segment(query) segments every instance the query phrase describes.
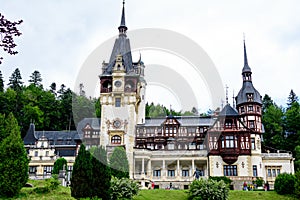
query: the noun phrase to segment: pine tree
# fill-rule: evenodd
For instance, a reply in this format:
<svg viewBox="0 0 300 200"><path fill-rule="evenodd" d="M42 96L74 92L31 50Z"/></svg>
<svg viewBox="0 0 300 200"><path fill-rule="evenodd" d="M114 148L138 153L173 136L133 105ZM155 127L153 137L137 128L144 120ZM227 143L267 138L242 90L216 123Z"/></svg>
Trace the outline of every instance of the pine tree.
<svg viewBox="0 0 300 200"><path fill-rule="evenodd" d="M67 167L67 160L64 158L60 158L55 161L52 173L55 174L59 174L59 171L64 169L64 166L66 171Z"/></svg>
<svg viewBox="0 0 300 200"><path fill-rule="evenodd" d="M288 99L288 104L287 102L288 108L289 109L292 105L293 103L298 102L298 98L296 94L294 93L293 89L291 89Z"/></svg>
<svg viewBox="0 0 300 200"><path fill-rule="evenodd" d="M4 91L4 82L2 73L0 70L0 93L3 93Z"/></svg>
<svg viewBox="0 0 300 200"><path fill-rule="evenodd" d="M0 143L0 196L5 197L12 197L19 193L22 187L24 186L28 179L28 165L29 161L27 155L21 136L20 129L16 120L13 115L14 114L9 114L5 121L5 128L1 127L0 131L5 131L5 134L1 133L4 138Z"/></svg>
<svg viewBox="0 0 300 200"><path fill-rule="evenodd" d="M115 148L110 158L110 165L112 176L119 178L129 178L129 166L127 157L125 149L122 147L120 146Z"/></svg>
<svg viewBox="0 0 300 200"><path fill-rule="evenodd" d="M30 78L28 82L38 87L42 87L42 82L41 84L42 80L41 75L39 71L35 70L30 77Z"/></svg>
<svg viewBox="0 0 300 200"><path fill-rule="evenodd" d="M8 82L9 87L16 91L20 91L22 89L23 83L21 80L22 80L21 74L19 69L17 67L13 73L12 74L10 78L9 76L9 84Z"/></svg>
<svg viewBox="0 0 300 200"><path fill-rule="evenodd" d="M110 186L111 174L110 169L108 165L107 158L107 153L105 149L101 146L95 150L91 161L93 166L92 171L92 178L93 176L92 185L93 197L103 198L101 199L106 200L110 199Z"/></svg>
<svg viewBox="0 0 300 200"><path fill-rule="evenodd" d="M71 196L77 199L81 198L92 197L92 189L91 185L92 181L92 170L91 159L91 155L89 151L86 151L85 146L81 144L79 152L75 160L75 162L73 168L71 182Z"/></svg>

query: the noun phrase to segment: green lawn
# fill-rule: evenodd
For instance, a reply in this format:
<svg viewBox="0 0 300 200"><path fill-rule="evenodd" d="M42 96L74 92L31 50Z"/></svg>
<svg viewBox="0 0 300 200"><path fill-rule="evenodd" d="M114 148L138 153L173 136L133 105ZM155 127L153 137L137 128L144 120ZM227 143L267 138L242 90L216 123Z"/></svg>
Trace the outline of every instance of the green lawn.
<svg viewBox="0 0 300 200"><path fill-rule="evenodd" d="M47 200L75 200L71 195L70 188L60 186L57 190L50 192L46 194L38 194L33 191L34 188L23 188L18 196L18 197L12 199L28 200L26 199L34 200L38 200L42 199ZM187 190L166 190L159 189L155 190L144 190L140 191L138 195L134 197L134 200L170 200L168 199L177 200L187 200ZM230 191L229 196L229 200L288 200L294 200L296 199L288 196L279 195L273 191L264 192L266 191ZM35 186L33 187L40 187L44 185L44 181L38 181L30 180L29 182Z"/></svg>
<svg viewBox="0 0 300 200"><path fill-rule="evenodd" d="M296 199L291 197L279 195L276 192L272 191L264 192L266 191L230 191L229 196L229 200L294 200ZM143 190L133 199L136 200L162 200L166 199L179 200L187 200L187 191L185 190Z"/></svg>

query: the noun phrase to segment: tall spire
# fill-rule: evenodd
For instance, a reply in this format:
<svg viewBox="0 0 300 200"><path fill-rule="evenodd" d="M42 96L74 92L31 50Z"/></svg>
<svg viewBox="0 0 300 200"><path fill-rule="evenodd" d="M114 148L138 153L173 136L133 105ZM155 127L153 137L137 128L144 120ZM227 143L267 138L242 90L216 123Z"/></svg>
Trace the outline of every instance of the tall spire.
<svg viewBox="0 0 300 200"><path fill-rule="evenodd" d="M242 71L243 73L246 72L251 72L251 69L248 64L247 54L246 50L245 37L245 33L244 35L243 41L244 47L244 66Z"/></svg>
<svg viewBox="0 0 300 200"><path fill-rule="evenodd" d="M123 0L123 4L122 13L120 26L118 27L119 31L119 34L126 34L127 29L125 21L125 0Z"/></svg>

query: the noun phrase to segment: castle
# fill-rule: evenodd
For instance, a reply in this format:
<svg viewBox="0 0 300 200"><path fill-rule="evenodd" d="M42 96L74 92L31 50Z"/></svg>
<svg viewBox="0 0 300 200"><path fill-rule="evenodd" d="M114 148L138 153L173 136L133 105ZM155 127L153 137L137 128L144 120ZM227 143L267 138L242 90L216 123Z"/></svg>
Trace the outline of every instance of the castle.
<svg viewBox="0 0 300 200"><path fill-rule="evenodd" d="M219 112L207 117L193 116L169 116L162 118L146 119L145 114L145 95L147 83L144 71L145 65L141 60L133 63L131 53L130 42L126 35L127 29L125 21L125 12L123 3L121 23L118 28L119 34L115 41L110 59L107 63L103 63L100 78L100 90L101 118L85 119L80 122L76 131L68 132L61 132L35 131L32 123L24 141L25 145L31 158L29 173L33 177L44 177L50 174L56 157L66 157L69 163L69 174L71 172L75 157L82 142L88 147L103 145L110 155L115 146L125 146L130 168L130 177L140 182L143 187L147 187L150 182L154 182L156 188L166 188L170 186L181 189L187 189L189 184L195 179L193 172L197 171L201 177L206 178L210 176L226 176L230 178L234 189L241 189L244 181L251 182L259 177L268 182L272 188L277 175L284 172L294 173L292 153L268 149L262 146L262 142L264 130L261 120L262 116L262 101L260 93L254 87L252 81L252 71L248 64L245 41L244 42L244 66L242 70L242 87L236 97L236 108L227 103Z"/></svg>

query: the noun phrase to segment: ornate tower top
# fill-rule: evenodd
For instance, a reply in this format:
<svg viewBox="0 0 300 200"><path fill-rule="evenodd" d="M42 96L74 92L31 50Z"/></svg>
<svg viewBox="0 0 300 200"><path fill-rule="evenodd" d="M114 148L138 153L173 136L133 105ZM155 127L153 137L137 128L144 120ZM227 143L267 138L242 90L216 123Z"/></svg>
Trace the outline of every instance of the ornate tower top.
<svg viewBox="0 0 300 200"><path fill-rule="evenodd" d="M243 85L238 94L236 98L236 104L237 107L242 104L249 102L253 102L255 103L262 104L261 96L259 92L255 89L252 83L252 74L251 69L248 64L247 54L246 49L245 38L244 40L244 66L242 70L243 84Z"/></svg>
<svg viewBox="0 0 300 200"><path fill-rule="evenodd" d="M119 34L125 34L126 36L126 32L128 28L126 27L125 20L125 0L123 0L123 4L122 13L120 26L118 27L119 31Z"/></svg>

